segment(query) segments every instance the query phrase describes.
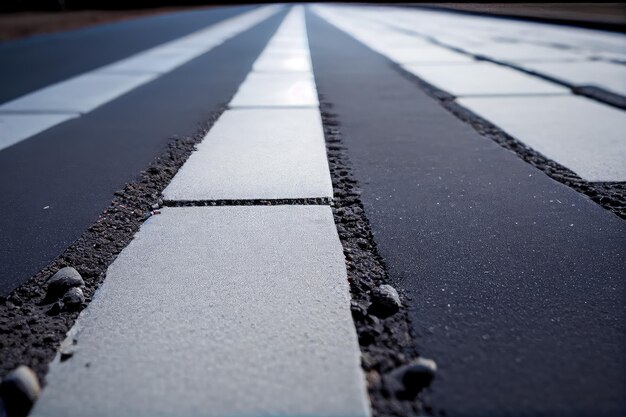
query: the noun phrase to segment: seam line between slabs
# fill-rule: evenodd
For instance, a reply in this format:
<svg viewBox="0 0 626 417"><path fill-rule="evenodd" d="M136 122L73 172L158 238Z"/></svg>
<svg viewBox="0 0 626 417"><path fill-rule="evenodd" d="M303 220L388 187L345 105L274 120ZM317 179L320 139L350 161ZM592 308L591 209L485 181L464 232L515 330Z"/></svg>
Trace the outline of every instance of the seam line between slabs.
<svg viewBox="0 0 626 417"><path fill-rule="evenodd" d="M204 200L163 200L163 207L194 207L217 206L254 206L297 205L328 205L332 204L332 199L328 197L313 197L309 198L292 198L270 199L226 199Z"/></svg>

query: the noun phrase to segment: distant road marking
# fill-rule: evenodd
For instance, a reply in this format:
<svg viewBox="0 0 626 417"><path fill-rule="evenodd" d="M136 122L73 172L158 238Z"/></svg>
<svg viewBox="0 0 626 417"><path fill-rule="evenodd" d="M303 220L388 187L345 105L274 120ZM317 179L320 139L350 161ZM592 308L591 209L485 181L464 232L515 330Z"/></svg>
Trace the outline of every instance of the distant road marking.
<svg viewBox="0 0 626 417"><path fill-rule="evenodd" d="M611 52L619 42L626 47L626 37L573 29L568 29L574 40L562 38L562 29L538 26L544 37L529 33L534 24L514 23L512 30L505 30L497 19L483 20L443 13L403 10L401 15L395 8L359 9L344 6L338 14L338 7L316 6L315 10L320 16L363 43L440 89L459 97L458 102L545 156L572 170L583 179L589 181L626 181L626 112L571 93L568 89L517 70L486 62L435 64L418 64L428 47L417 46L398 49L395 41L410 36L402 30L416 32L415 39L443 41L460 49L483 53L491 59L520 60L519 65L530 70L579 85L592 84L619 93L626 93L624 66L599 61L583 60L597 52ZM567 51L550 44L557 41L571 46ZM363 21L372 22L376 30L371 30ZM458 41L466 36L475 40ZM577 60L556 62L568 58ZM506 41L496 40L505 37Z"/></svg>
<svg viewBox="0 0 626 417"><path fill-rule="evenodd" d="M300 106L317 107L319 104L312 75L307 72L275 73L252 72L248 76L244 81L230 104L231 107L249 107Z"/></svg>
<svg viewBox="0 0 626 417"><path fill-rule="evenodd" d="M421 65L417 64L408 64L402 65L405 69L440 89L445 90L455 96L488 95L543 94L570 94L570 90L564 87L518 71L489 62L484 61L465 64L446 65L440 64Z"/></svg>

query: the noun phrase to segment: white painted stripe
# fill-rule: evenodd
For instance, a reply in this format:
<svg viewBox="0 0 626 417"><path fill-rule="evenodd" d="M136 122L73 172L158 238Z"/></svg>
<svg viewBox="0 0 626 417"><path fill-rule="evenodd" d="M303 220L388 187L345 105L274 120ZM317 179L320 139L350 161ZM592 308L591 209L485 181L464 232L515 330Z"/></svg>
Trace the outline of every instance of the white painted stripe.
<svg viewBox="0 0 626 417"><path fill-rule="evenodd" d="M31 416L263 416L368 416L369 412L358 344L350 311L350 299L344 259L330 207L325 206L221 207L165 208L161 214L148 220L107 271L107 277L91 303L78 319L73 330L77 342L74 357L62 363L57 360L51 365L46 387Z"/></svg>
<svg viewBox="0 0 626 417"><path fill-rule="evenodd" d="M55 84L0 106L0 112L14 111L29 112L66 112L85 113L131 90L156 78L156 74L118 74L98 72L91 72L60 83Z"/></svg>
<svg viewBox="0 0 626 417"><path fill-rule="evenodd" d="M516 70L488 62L475 62L468 64L440 65L426 65L414 64L402 65L405 69L429 83L456 96L480 95L551 94L570 94L570 90L566 88Z"/></svg>
<svg viewBox="0 0 626 417"><path fill-rule="evenodd" d="M230 103L230 107L315 107L319 106L312 70L304 17L304 11L300 8L294 8L288 15L253 66L253 70L242 84Z"/></svg>
<svg viewBox="0 0 626 417"><path fill-rule="evenodd" d="M597 61L576 61L574 62L525 62L519 64L524 68L578 86L595 86L626 97L626 65Z"/></svg>
<svg viewBox="0 0 626 417"><path fill-rule="evenodd" d="M30 137L62 122L78 117L78 113L74 114L0 114L0 150L8 147L26 138Z"/></svg>
<svg viewBox="0 0 626 417"><path fill-rule="evenodd" d="M253 66L253 70L242 84L230 104L233 109L224 113L164 191L164 197L168 200L220 200L310 198L332 198L332 187L325 148L323 130L311 68L307 40L305 34L304 16L301 9L295 8L288 15ZM286 33L293 33L289 39L296 40L307 49L275 52L273 42L284 37ZM307 62L307 68L285 68L284 59L297 59ZM313 108L300 108L300 106L316 106Z"/></svg>
<svg viewBox="0 0 626 417"><path fill-rule="evenodd" d="M300 53L270 52L269 51L256 61L253 67L254 71L265 72L299 71L311 72L312 70L310 60L307 54Z"/></svg>
<svg viewBox="0 0 626 417"><path fill-rule="evenodd" d="M275 199L332 197L333 191L329 171L319 110L314 108L294 109L247 109L227 110L211 129L201 144L179 171L163 193L166 200Z"/></svg>
<svg viewBox="0 0 626 417"><path fill-rule="evenodd" d="M288 15L255 63L252 70L229 105L235 110L227 110L216 123L163 193L166 200L220 200L310 198L332 198L332 186L327 160L321 119L318 108L299 108L299 106L318 106L311 68L303 14L301 9L294 8ZM307 49L275 51L273 41L283 39L286 33L292 33L288 39L295 40ZM307 67L287 68L284 59L296 59L306 63Z"/></svg>
<svg viewBox="0 0 626 417"><path fill-rule="evenodd" d="M61 112L86 113L142 85L204 53L228 39L244 31L266 19L278 11L281 6L265 6L221 22L181 38L164 44L109 65L44 88L0 105L0 115L4 115L9 121L8 114L18 111L24 114L21 118L11 117L11 129L2 133L2 148L18 142L49 127L68 119L57 115ZM43 112L50 112L50 117L45 118ZM39 126L37 130L27 125ZM32 119L25 115L32 112Z"/></svg>
<svg viewBox="0 0 626 417"><path fill-rule="evenodd" d="M503 129L511 135L547 157L567 167L587 181L626 181L626 112L581 97L571 96L521 97L479 98L459 98L460 104Z"/></svg>
<svg viewBox="0 0 626 417"><path fill-rule="evenodd" d="M241 85L237 93L230 103L230 107L300 107L304 106L311 107L318 107L319 104L314 83L314 79L312 75L307 72L279 73L272 73L252 72Z"/></svg>

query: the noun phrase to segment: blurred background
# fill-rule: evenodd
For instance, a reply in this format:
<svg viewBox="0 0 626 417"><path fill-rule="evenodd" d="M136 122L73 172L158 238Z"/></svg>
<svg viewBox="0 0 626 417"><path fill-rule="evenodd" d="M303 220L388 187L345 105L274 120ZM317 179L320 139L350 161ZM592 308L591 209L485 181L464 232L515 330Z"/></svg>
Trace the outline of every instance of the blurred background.
<svg viewBox="0 0 626 417"><path fill-rule="evenodd" d="M269 3L240 0L225 2L213 2L205 0L1 0L0 5L0 41L19 38L37 34L72 29L89 25L152 14L185 9L224 6L230 4ZM394 3L401 6L451 10L461 13L498 15L518 19L564 24L626 33L626 4L622 3Z"/></svg>

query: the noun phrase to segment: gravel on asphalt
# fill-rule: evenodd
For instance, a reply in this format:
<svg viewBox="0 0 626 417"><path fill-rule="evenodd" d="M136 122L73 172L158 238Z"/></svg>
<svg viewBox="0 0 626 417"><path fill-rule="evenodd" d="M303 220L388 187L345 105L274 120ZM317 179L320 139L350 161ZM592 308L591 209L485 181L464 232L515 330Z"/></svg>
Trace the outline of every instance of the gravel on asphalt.
<svg viewBox="0 0 626 417"><path fill-rule="evenodd" d="M333 211L339 236L343 246L352 298L351 307L362 355L362 366L365 373L374 416L400 416L429 414L433 411L429 405L427 390L417 390L416 396L403 396L405 386L398 379L398 369L408 366L419 358L404 302L398 307L396 312L390 315L380 314L383 318L377 316L376 309L372 309L375 297L381 293L393 293L389 289L389 280L384 261L378 253L372 232L361 201L358 183L353 176L346 150L342 142L340 123L332 112L332 104L324 101L324 97L320 95L321 110L334 195ZM406 297L405 293L400 295L400 300Z"/></svg>

